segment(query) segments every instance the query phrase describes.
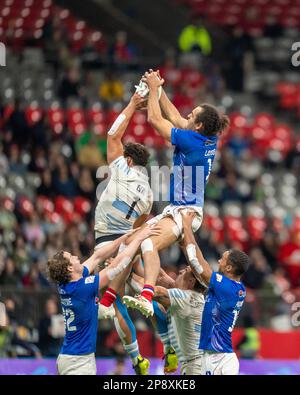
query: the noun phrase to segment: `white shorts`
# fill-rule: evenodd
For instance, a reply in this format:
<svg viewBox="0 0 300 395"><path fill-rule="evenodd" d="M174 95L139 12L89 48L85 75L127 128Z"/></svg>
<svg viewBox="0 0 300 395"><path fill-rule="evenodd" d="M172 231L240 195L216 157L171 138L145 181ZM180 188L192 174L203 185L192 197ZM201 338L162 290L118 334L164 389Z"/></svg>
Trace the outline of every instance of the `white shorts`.
<svg viewBox="0 0 300 395"><path fill-rule="evenodd" d="M222 353L208 352L204 352L202 359L202 375L238 375L239 371L239 362L237 357L235 353Z"/></svg>
<svg viewBox="0 0 300 395"><path fill-rule="evenodd" d="M95 355L93 352L92 354L82 355L78 356L74 355L59 354L56 364L57 364L57 370L59 375L96 375L96 364Z"/></svg>
<svg viewBox="0 0 300 395"><path fill-rule="evenodd" d="M188 209L196 211L196 216L193 221L192 228L193 232L196 232L200 228L203 218L203 208L198 206L176 206L171 204L166 206L162 213L147 221L148 224L152 224L156 223L162 219L166 217L172 217L172 218L176 224L174 227L174 232L177 238L182 234L183 227L182 226L182 218L181 214L179 210L184 209Z"/></svg>
<svg viewBox="0 0 300 395"><path fill-rule="evenodd" d="M180 373L181 371L181 375L201 375L202 373L202 356L198 356L200 357L196 359L191 361L185 362L182 363Z"/></svg>

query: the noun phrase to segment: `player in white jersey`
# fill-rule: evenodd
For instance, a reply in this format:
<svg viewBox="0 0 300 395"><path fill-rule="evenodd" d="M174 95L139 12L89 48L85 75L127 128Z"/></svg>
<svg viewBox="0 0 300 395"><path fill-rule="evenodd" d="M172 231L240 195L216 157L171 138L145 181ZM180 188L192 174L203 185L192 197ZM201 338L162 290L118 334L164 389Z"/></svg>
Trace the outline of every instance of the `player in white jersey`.
<svg viewBox="0 0 300 395"><path fill-rule="evenodd" d="M149 153L145 147L140 144L130 143L123 145L122 138L131 119L142 100L136 93L131 99L129 104L118 117L110 129L107 136L107 159L111 174L110 179L98 202L95 213L95 231L96 245L115 239L119 234L123 234L132 228L135 223L136 228L145 221L152 208L153 198L148 176L145 167L148 161Z"/></svg>
<svg viewBox="0 0 300 395"><path fill-rule="evenodd" d="M110 243L133 228L141 225L146 219L151 210L153 201L152 192L148 181L148 177L145 167L148 161L149 153L143 145L130 143L123 145L122 139L132 117L143 101L139 95L134 94L127 106L118 117L109 130L107 136L107 159L111 173L109 181L99 200L95 213L95 228L96 249L106 243ZM135 329L127 311L126 307L116 293L118 285L111 281L99 304L99 318L106 318L115 315L115 326L126 351L130 356L137 374L146 374L150 362L140 356ZM128 270L123 273L124 283L129 274ZM115 308L107 309L113 302Z"/></svg>
<svg viewBox="0 0 300 395"><path fill-rule="evenodd" d="M170 342L176 353L181 364L181 374L188 375L201 375L201 365L202 351L198 349L199 344L203 310L205 301L204 294L206 287L198 282L190 267L186 267L180 271L175 281L169 278L168 281L172 287L168 289L161 286L155 286L154 291L154 299L164 306L167 310L168 333ZM143 284L143 280L134 274L131 277L141 285ZM138 290L135 285L136 292Z"/></svg>

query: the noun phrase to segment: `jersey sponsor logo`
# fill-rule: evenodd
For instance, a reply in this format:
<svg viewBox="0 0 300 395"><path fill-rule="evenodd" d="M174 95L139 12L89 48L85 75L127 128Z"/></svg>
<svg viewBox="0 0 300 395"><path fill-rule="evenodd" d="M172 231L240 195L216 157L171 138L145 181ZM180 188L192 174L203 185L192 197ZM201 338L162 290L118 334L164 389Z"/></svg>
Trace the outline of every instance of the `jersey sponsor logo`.
<svg viewBox="0 0 300 395"><path fill-rule="evenodd" d="M85 284L87 284L94 283L95 279L95 276L90 276L85 279Z"/></svg>
<svg viewBox="0 0 300 395"><path fill-rule="evenodd" d="M216 276L216 278L217 282L221 282L223 278L223 276L217 273Z"/></svg>

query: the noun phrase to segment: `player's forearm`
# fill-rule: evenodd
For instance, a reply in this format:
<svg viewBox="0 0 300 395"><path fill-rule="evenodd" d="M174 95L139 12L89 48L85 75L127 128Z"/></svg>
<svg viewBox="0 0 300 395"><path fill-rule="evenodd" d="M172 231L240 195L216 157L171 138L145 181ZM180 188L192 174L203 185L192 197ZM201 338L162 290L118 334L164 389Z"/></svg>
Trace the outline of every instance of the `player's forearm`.
<svg viewBox="0 0 300 395"><path fill-rule="evenodd" d="M183 224L184 237L184 241L183 243L189 263L194 273L199 280L203 280L207 283L209 283L212 272L212 270L210 266L203 256L202 252L196 242L195 238L190 225Z"/></svg>
<svg viewBox="0 0 300 395"><path fill-rule="evenodd" d="M158 285L169 289L175 287L175 280L171 277L161 268L160 269L159 276L157 282Z"/></svg>
<svg viewBox="0 0 300 395"><path fill-rule="evenodd" d="M164 90L162 90L162 93L160 99L160 106L166 119L168 119L174 126L182 129L186 128L187 122L187 120L181 116L181 115L177 109L170 100Z"/></svg>
<svg viewBox="0 0 300 395"><path fill-rule="evenodd" d="M163 119L160 106L159 104L158 95L158 88L156 87L154 88L150 88L148 100L147 113L148 111L148 122L154 127L156 127L159 122Z"/></svg>
<svg viewBox="0 0 300 395"><path fill-rule="evenodd" d="M96 249L93 255L94 257L95 263L95 267L100 263L104 261L109 258L116 253L120 246L122 242L123 238L123 236L115 240L111 243L109 243L100 248Z"/></svg>
<svg viewBox="0 0 300 395"><path fill-rule="evenodd" d="M121 140L128 126L131 119L135 112L136 108L134 104L135 103L130 102L127 106L117 118L114 122L113 124L108 132L107 138L113 140Z"/></svg>
<svg viewBox="0 0 300 395"><path fill-rule="evenodd" d="M155 300L160 303L165 307L169 307L170 305L170 300L168 291L166 288L159 286L155 286L154 289L154 300Z"/></svg>

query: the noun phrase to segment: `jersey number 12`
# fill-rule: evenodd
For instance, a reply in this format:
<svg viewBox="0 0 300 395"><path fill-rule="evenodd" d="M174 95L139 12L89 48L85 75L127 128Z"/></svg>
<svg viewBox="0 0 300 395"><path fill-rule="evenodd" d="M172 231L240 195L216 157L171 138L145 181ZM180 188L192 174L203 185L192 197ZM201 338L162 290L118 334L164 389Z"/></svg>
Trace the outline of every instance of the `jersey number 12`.
<svg viewBox="0 0 300 395"><path fill-rule="evenodd" d="M70 309L64 309L63 307L63 313L65 320L66 326L68 331L76 331L77 329L78 328L74 325L71 325L71 323L75 320L75 316L74 312Z"/></svg>

